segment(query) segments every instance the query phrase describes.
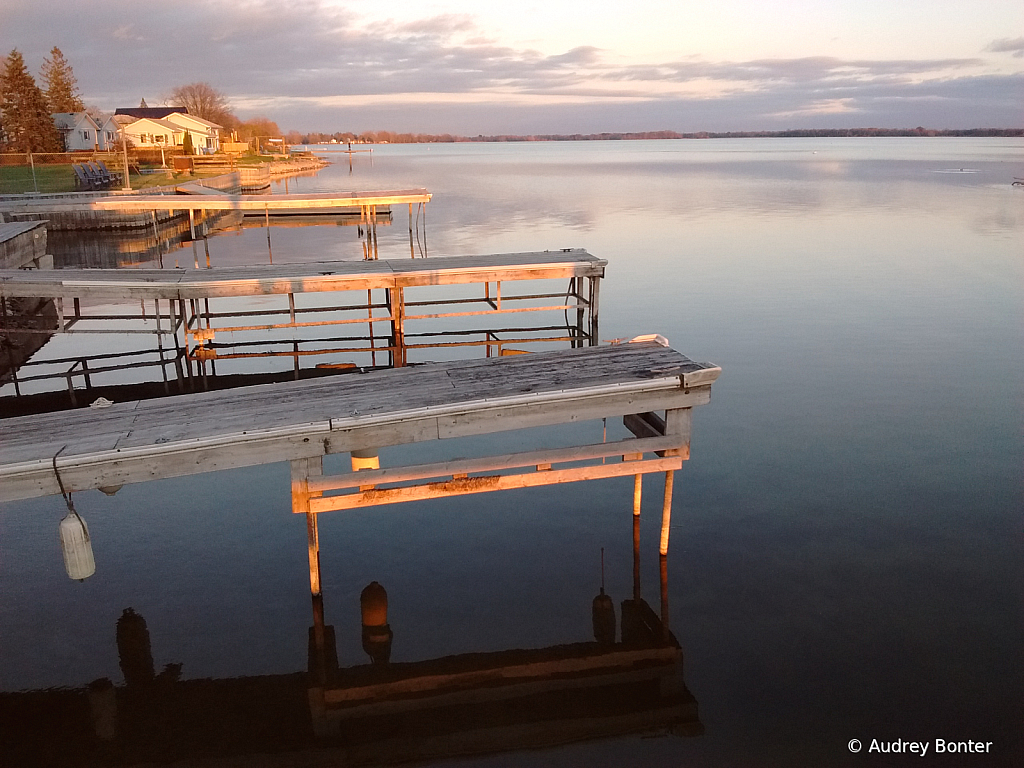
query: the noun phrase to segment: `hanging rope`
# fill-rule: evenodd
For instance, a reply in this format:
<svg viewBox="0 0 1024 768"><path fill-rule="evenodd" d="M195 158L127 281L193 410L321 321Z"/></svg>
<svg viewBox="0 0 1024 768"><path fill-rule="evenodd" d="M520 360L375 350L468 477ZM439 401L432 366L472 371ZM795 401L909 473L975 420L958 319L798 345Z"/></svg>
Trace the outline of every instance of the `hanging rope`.
<svg viewBox="0 0 1024 768"><path fill-rule="evenodd" d="M81 520L81 519L74 507L70 493L66 491L56 465L57 457L67 448L66 443L54 456L52 460L53 468L60 490L70 513L72 513Z"/></svg>

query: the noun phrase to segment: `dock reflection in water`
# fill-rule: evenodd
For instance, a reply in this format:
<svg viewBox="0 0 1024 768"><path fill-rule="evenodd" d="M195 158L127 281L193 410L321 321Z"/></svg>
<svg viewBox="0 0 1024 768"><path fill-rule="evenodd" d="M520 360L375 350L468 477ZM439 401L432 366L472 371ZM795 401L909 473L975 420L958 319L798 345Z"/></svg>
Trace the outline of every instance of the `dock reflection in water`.
<svg viewBox="0 0 1024 768"><path fill-rule="evenodd" d="M593 640L583 640L591 627L580 628L580 638L549 647L462 654L414 662L390 663L391 646L416 641L403 635L401 612L389 614L385 587L372 581L360 596L361 627L338 628L347 635L361 631L366 660L337 659L335 627L325 623L322 597L313 597L313 624L308 633L309 660L306 672L225 679L181 680L182 665L163 661L174 649L152 648L146 620L129 607L120 616L115 631L122 686L104 677L84 687L0 694L0 716L6 727L0 743L0 762L11 765L47 765L201 761L260 754L263 765L385 765L458 756L483 755L642 733L700 736L703 732L696 701L683 681L683 653L668 624L667 557L660 557L660 610L656 612L641 596L639 517L633 517L633 595L619 604L617 628L614 605L602 587L593 605ZM341 605L338 614L355 615Z"/></svg>

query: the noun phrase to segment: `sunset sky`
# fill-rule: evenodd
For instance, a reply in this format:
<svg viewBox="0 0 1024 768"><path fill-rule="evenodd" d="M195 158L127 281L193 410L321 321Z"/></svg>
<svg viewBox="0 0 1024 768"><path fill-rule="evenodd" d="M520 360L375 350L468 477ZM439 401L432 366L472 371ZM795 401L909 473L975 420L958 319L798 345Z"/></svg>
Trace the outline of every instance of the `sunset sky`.
<svg viewBox="0 0 1024 768"><path fill-rule="evenodd" d="M495 3L448 0L441 2L370 2L209 0L148 3L111 0L0 0L0 53L20 49L34 75L52 46L59 46L72 64L86 103L110 111L119 106L156 105L175 85L204 80L226 94L240 117L268 116L284 130L385 130L472 135L662 130L711 131L830 127L1021 127L1024 121L1024 4L1019 0L831 0L685 2L681 0Z"/></svg>

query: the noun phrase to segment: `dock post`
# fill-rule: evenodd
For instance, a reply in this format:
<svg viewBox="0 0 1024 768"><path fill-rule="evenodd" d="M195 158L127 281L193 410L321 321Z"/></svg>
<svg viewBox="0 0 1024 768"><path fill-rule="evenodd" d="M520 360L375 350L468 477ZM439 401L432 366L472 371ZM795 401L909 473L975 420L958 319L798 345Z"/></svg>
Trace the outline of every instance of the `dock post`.
<svg viewBox="0 0 1024 768"><path fill-rule="evenodd" d="M166 369L163 341L162 337L163 333L161 326L161 319L159 299L154 299L155 310L156 336L164 391L165 395L170 394L169 384ZM87 380L87 388L88 386L88 378Z"/></svg>
<svg viewBox="0 0 1024 768"><path fill-rule="evenodd" d="M374 367L376 367L376 361L375 338L373 326L373 320L372 289L367 289L368 326L371 355L371 362Z"/></svg>
<svg viewBox="0 0 1024 768"><path fill-rule="evenodd" d="M367 237L369 241L370 221L369 208L366 206L359 206L359 243L362 247L362 260L365 261L370 258L370 252L367 248L367 242L364 238L364 232L368 232Z"/></svg>
<svg viewBox="0 0 1024 768"><path fill-rule="evenodd" d="M11 378L14 384L16 397L21 397L20 385L18 380L16 366L13 354L13 346L11 342L10 331L8 323L7 299L0 297L0 320L2 320L0 326L3 330L3 335L7 341L5 345L7 350L8 364L10 368Z"/></svg>
<svg viewBox="0 0 1024 768"><path fill-rule="evenodd" d="M272 254L272 250L269 215L269 205L265 205L265 225L267 236L269 263L273 265Z"/></svg>
<svg viewBox="0 0 1024 768"><path fill-rule="evenodd" d="M159 267L163 269L163 252L159 235L156 210L155 209L151 211L155 246L157 250L159 263Z"/></svg>
<svg viewBox="0 0 1024 768"><path fill-rule="evenodd" d="M661 611L662 641L668 643L670 639L669 620L668 584L667 561L667 557L663 552L660 558L660 593Z"/></svg>
<svg viewBox="0 0 1024 768"><path fill-rule="evenodd" d="M408 203L409 223L409 232L410 250L411 258L415 258L415 254L413 236L413 207L412 203Z"/></svg>
<svg viewBox="0 0 1024 768"><path fill-rule="evenodd" d="M575 281L575 290L572 292L577 300L577 329L574 331L577 332L577 346L580 347L584 346L584 338L583 322L584 314L590 306L584 306L583 289L583 278L577 278Z"/></svg>
<svg viewBox="0 0 1024 768"><path fill-rule="evenodd" d="M393 357L393 367L403 367L406 362L406 356L404 344L404 289L400 287L387 289L390 295L390 311L392 319L392 343L395 349Z"/></svg>
<svg viewBox="0 0 1024 768"><path fill-rule="evenodd" d="M290 316L290 321L293 327L293 339L297 338L297 329L295 328L296 318L295 302L294 293L288 293ZM300 371L298 341L293 340L294 363L294 380L298 380Z"/></svg>
<svg viewBox="0 0 1024 768"><path fill-rule="evenodd" d="M308 559L311 593L314 598L321 596L318 524L317 515L310 511L308 481L310 477L318 477L322 475L322 457L317 456L313 458L291 460L291 485L293 513L305 513L307 525Z"/></svg>
<svg viewBox="0 0 1024 768"><path fill-rule="evenodd" d="M674 471L670 470L665 473L665 485L663 505L663 513L660 546L660 554L663 556L667 555L668 549L671 517L672 495L673 489Z"/></svg>
<svg viewBox="0 0 1024 768"><path fill-rule="evenodd" d="M190 240L191 241L194 258L194 268L199 269L198 255L196 241L195 216L195 211L190 208L188 212L189 214Z"/></svg>
<svg viewBox="0 0 1024 768"><path fill-rule="evenodd" d="M641 598L640 575L640 516L636 513L633 518L633 600L638 603Z"/></svg>
<svg viewBox="0 0 1024 768"><path fill-rule="evenodd" d="M598 340L599 293L600 281L599 276L589 278L590 290L590 312L589 335L589 346L598 346Z"/></svg>
<svg viewBox="0 0 1024 768"><path fill-rule="evenodd" d="M371 206L372 214L372 222L373 244L373 256L374 260L379 259L379 255L377 231L377 218L376 205Z"/></svg>
<svg viewBox="0 0 1024 768"><path fill-rule="evenodd" d="M168 299L168 312L169 332L173 338L175 352L174 363L179 393L184 391L184 376L180 356L180 347L178 341L177 330L175 318L174 303L174 299Z"/></svg>

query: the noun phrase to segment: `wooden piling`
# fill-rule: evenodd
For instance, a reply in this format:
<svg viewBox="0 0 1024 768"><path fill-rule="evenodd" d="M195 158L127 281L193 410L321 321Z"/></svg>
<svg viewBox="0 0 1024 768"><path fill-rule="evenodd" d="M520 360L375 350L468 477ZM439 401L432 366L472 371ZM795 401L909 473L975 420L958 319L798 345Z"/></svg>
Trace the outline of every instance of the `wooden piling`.
<svg viewBox="0 0 1024 768"><path fill-rule="evenodd" d="M314 597L321 595L321 580L317 515L310 513L310 502L309 478L322 476L322 457L308 458L291 460L291 479L292 509L293 513L302 513L306 515L307 527L308 559L311 593Z"/></svg>
<svg viewBox="0 0 1024 768"><path fill-rule="evenodd" d="M667 555L669 542L671 519L671 513L674 471L670 470L665 472L665 484L662 521L661 537L659 550L661 555Z"/></svg>
<svg viewBox="0 0 1024 768"><path fill-rule="evenodd" d="M640 566L640 519L639 515L634 515L633 520L633 600L639 604L641 597Z"/></svg>
<svg viewBox="0 0 1024 768"><path fill-rule="evenodd" d="M669 626L669 608L668 585L667 557L663 551L659 559L660 581L660 589L662 641L669 644L671 638Z"/></svg>

